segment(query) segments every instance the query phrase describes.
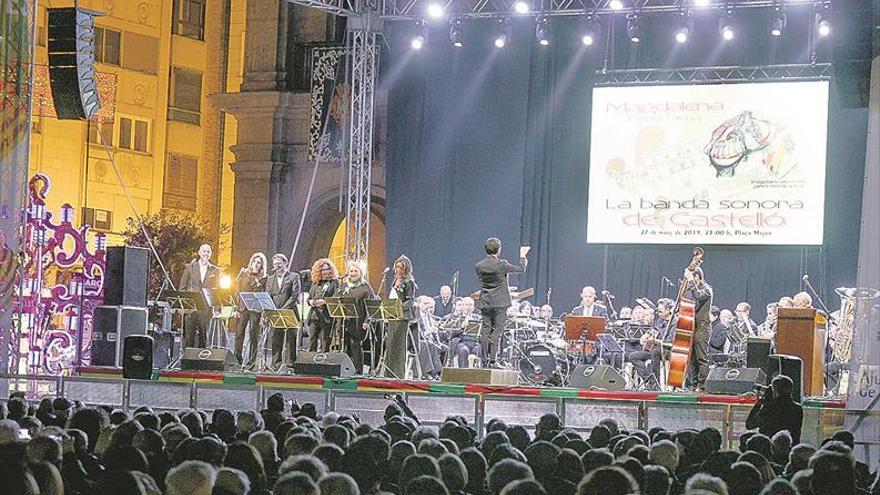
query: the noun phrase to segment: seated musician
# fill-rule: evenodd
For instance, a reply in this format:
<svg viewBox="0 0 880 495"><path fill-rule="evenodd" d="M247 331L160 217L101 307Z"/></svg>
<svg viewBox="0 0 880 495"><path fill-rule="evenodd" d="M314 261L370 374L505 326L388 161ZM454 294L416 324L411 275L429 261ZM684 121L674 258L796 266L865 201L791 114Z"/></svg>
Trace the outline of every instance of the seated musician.
<svg viewBox="0 0 880 495"><path fill-rule="evenodd" d="M548 320L553 318L553 307L548 304L546 304L540 307L540 318L543 320Z"/></svg>
<svg viewBox="0 0 880 495"><path fill-rule="evenodd" d="M812 298L808 292L802 291L793 296L793 307L796 308L808 309L813 307L813 303Z"/></svg>
<svg viewBox="0 0 880 495"><path fill-rule="evenodd" d="M580 304L572 309L571 314L574 316L592 316L608 318L608 314L604 305L600 302L596 301L596 290L591 286L584 286L581 292L581 300Z"/></svg>
<svg viewBox="0 0 880 495"><path fill-rule="evenodd" d="M673 314L675 303L670 299L659 299L657 306L657 316L653 323L651 331L645 334L641 340L644 349L627 354L629 360L647 388L652 389L659 389L660 377L661 357L660 353L663 348L663 344L671 345L675 334L676 323L673 319L671 325L669 321ZM633 313L634 318L644 313L636 307ZM664 359L669 358L669 351L664 349ZM647 365L650 361L650 371Z"/></svg>
<svg viewBox="0 0 880 495"><path fill-rule="evenodd" d="M747 330L748 335L757 335L758 331L758 325L750 316L751 306L746 302L741 302L737 304L735 311L736 324L745 330Z"/></svg>
<svg viewBox="0 0 880 495"><path fill-rule="evenodd" d="M470 335L465 332L468 322L480 321L480 317L474 313L475 301L469 297L463 297L456 301L456 307L453 317L458 317L460 322L451 333L450 340L449 365L453 365L453 359L458 358L458 367L470 367L470 361L480 356L480 343L477 335Z"/></svg>
<svg viewBox="0 0 880 495"><path fill-rule="evenodd" d="M418 321L421 334L419 356L423 375L422 379L435 380L439 380L442 367L441 352L443 345L439 337L437 330L437 318L434 314L436 304L435 299L428 296L420 296L417 300L419 315Z"/></svg>
<svg viewBox="0 0 880 495"><path fill-rule="evenodd" d="M775 339L778 315L778 303L767 303L766 310L766 316L764 322L758 326L758 336Z"/></svg>
<svg viewBox="0 0 880 495"><path fill-rule="evenodd" d="M722 311L716 306L710 307L710 325L709 354L725 354L729 330L727 323L730 319L727 315L730 314L729 310ZM723 313L725 314L725 318L719 317Z"/></svg>

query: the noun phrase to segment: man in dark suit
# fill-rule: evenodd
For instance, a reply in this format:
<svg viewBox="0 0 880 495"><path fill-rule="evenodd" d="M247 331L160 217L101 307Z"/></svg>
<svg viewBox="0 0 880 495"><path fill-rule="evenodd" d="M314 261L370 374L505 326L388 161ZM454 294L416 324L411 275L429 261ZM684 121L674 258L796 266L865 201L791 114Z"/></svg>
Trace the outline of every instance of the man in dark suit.
<svg viewBox="0 0 880 495"><path fill-rule="evenodd" d="M698 267L693 270L686 270L684 275L687 286L686 296L695 302L694 331L688 374L694 387L698 391L703 391L709 371L709 340L711 329L711 319L710 314L713 298L713 288L705 282L702 269Z"/></svg>
<svg viewBox="0 0 880 495"><path fill-rule="evenodd" d="M520 255L519 264L515 265L499 257L501 249L501 241L493 237L486 240L485 247L486 257L475 265L476 274L481 286L480 297L478 304L482 314L483 322L481 341L483 356L488 366L493 367L497 358L500 337L505 325L507 308L511 305L510 292L507 277L509 273L524 273L527 263L526 257L531 247L525 246L520 247Z"/></svg>
<svg viewBox="0 0 880 495"><path fill-rule="evenodd" d="M434 297L435 307L434 315L441 318L453 313L454 309L454 304L455 302L452 296L452 289L447 285L442 285L439 290L439 295Z"/></svg>
<svg viewBox="0 0 880 495"><path fill-rule="evenodd" d="M584 286L581 292L581 303L571 311L571 315L576 316L588 316L603 317L607 319L608 316L606 307L600 302L596 302L596 290L591 286Z"/></svg>
<svg viewBox="0 0 880 495"><path fill-rule="evenodd" d="M301 282L299 274L288 270L288 258L283 254L279 253L272 256L273 273L269 275L266 285L266 289L278 309L293 309L297 314L296 302L301 290ZM281 367L283 349L286 333L288 352L285 361L287 365L291 366L296 356L295 340L296 329L272 329L272 356L273 368L277 369ZM297 317L301 319L298 313Z"/></svg>
<svg viewBox="0 0 880 495"><path fill-rule="evenodd" d="M212 247L204 243L199 249L197 258L185 266L178 288L179 291L198 292L201 298L202 288L215 289L219 288L220 275L220 269L211 263ZM183 337L184 347L206 347L206 330L211 318L211 311L200 311L192 314L188 319Z"/></svg>

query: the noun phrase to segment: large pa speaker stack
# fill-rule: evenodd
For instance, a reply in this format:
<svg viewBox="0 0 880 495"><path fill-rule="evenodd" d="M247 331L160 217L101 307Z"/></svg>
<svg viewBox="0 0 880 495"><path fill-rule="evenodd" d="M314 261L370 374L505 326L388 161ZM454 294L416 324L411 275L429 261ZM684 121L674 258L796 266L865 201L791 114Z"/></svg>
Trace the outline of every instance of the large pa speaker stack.
<svg viewBox="0 0 880 495"><path fill-rule="evenodd" d="M622 375L615 369L608 365L596 365L581 364L572 371L569 381L569 386L573 388L597 390L618 391L624 390L625 386L625 381Z"/></svg>
<svg viewBox="0 0 880 495"><path fill-rule="evenodd" d="M104 304L109 305L142 307L147 307L147 289L149 272L150 250L143 248L124 246L106 248L106 269L104 289Z"/></svg>
<svg viewBox="0 0 880 495"><path fill-rule="evenodd" d="M49 78L56 112L59 119L87 119L97 112L100 107L99 96L95 80L94 31L94 14L77 8L49 8L48 13L48 44Z"/></svg>
<svg viewBox="0 0 880 495"><path fill-rule="evenodd" d="M117 306L105 306L96 307L93 314L92 339L92 350L91 365L96 366L104 366L121 367L123 359L123 343L126 338L133 335L145 336L147 332L147 309L143 307Z"/></svg>

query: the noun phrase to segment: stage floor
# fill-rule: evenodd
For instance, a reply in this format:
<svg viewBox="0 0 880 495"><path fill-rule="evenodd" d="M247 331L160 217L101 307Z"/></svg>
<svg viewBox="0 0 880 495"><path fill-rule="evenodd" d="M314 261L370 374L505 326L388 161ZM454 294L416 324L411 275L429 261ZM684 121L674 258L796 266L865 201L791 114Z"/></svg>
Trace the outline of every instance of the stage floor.
<svg viewBox="0 0 880 495"><path fill-rule="evenodd" d="M107 404L130 411L142 405L164 410L228 408L234 410L262 409L269 395L280 391L287 399L314 403L319 414L332 410L342 413L357 413L362 420L372 424L381 424L385 407L390 403L384 394L403 393L411 407L424 424L435 427L451 414L462 414L482 432L485 422L492 418L501 418L511 425L521 425L531 428L543 413L557 412L566 426L585 432L605 417L614 417L628 428L649 428L656 425L669 429L716 427L724 434L726 443L734 442L745 429L744 421L755 400L751 397L704 394L590 390L554 387L503 386L365 378L343 379L285 375L155 370L151 380L130 380L122 378L121 368L80 368L72 377L0 375L0 380L7 380L10 390L25 390L33 398L61 395L90 404ZM847 413L843 400L805 400L804 441L815 443L843 426Z"/></svg>

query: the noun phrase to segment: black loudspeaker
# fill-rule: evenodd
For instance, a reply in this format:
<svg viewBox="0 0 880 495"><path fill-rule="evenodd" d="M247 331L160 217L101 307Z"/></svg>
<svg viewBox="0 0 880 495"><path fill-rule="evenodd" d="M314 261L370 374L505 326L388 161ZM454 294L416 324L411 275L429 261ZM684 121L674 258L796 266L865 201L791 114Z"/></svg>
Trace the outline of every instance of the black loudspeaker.
<svg viewBox="0 0 880 495"><path fill-rule="evenodd" d="M150 253L148 249L128 246L107 247L106 258L106 267L104 287L104 305L119 305L139 307L146 307Z"/></svg>
<svg viewBox="0 0 880 495"><path fill-rule="evenodd" d="M768 360L771 350L771 340L767 338L751 336L748 336L746 344L746 368L758 368L764 370L766 379ZM761 384L766 386L766 383Z"/></svg>
<svg viewBox="0 0 880 495"><path fill-rule="evenodd" d="M346 354L338 352L331 352L327 353L319 352L302 351L297 354L297 358L293 366L293 374L313 376L334 377L344 378L352 376L355 372L354 365L350 358Z"/></svg>
<svg viewBox="0 0 880 495"><path fill-rule="evenodd" d="M185 348L181 362L181 369L187 371L232 371L237 370L240 366L237 359L232 352L227 349L218 348L214 349L204 348Z"/></svg>
<svg viewBox="0 0 880 495"><path fill-rule="evenodd" d="M743 394L754 390L756 384L760 385L766 382L766 376L762 370L758 368L735 368L717 367L711 369L707 378L705 385L706 393L736 395Z"/></svg>
<svg viewBox="0 0 880 495"><path fill-rule="evenodd" d="M95 366L109 366L118 367L122 366L123 348L124 339L131 335L147 335L147 308L120 306L99 306L94 309L92 324L92 341L91 364Z"/></svg>
<svg viewBox="0 0 880 495"><path fill-rule="evenodd" d="M789 377L793 382L792 398L801 403L803 399L803 364L801 359L796 356L777 354L772 354L768 356L768 364L765 370L768 385L776 375L782 374Z"/></svg>
<svg viewBox="0 0 880 495"><path fill-rule="evenodd" d="M151 378L153 366L153 347L154 343L151 337L144 335L132 335L124 338L122 366L124 378L147 380Z"/></svg>
<svg viewBox="0 0 880 495"><path fill-rule="evenodd" d="M581 364L573 370L570 377L569 386L573 388L590 389L597 389L613 391L620 391L625 389L625 380L617 370L608 365L591 365Z"/></svg>
<svg viewBox="0 0 880 495"><path fill-rule="evenodd" d="M95 80L94 33L94 14L75 8L49 8L48 13L48 55L50 84L56 112L59 119L86 119L92 116L100 107L98 92Z"/></svg>

